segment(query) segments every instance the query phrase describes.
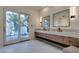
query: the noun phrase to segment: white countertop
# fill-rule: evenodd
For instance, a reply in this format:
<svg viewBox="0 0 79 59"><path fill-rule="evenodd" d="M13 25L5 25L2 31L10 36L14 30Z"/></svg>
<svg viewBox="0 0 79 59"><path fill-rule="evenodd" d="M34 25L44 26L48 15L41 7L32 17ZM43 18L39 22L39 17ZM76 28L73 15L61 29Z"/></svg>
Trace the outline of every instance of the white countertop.
<svg viewBox="0 0 79 59"><path fill-rule="evenodd" d="M70 37L79 38L79 33L73 32L59 32L49 31L45 31L44 31L39 30L35 32L38 32L50 34L53 34L58 35Z"/></svg>

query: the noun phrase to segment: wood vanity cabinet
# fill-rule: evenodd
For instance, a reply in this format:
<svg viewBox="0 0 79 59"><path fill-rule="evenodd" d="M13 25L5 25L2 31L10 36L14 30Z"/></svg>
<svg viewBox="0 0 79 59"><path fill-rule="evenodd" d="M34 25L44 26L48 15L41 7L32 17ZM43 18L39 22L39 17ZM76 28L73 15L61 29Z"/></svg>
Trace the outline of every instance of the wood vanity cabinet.
<svg viewBox="0 0 79 59"><path fill-rule="evenodd" d="M52 41L55 41L56 36L54 35L48 34L48 39Z"/></svg>
<svg viewBox="0 0 79 59"><path fill-rule="evenodd" d="M70 45L79 47L79 38L70 37L58 35L51 34L45 33L35 32L35 36L38 37L44 38L49 40L53 41L67 45Z"/></svg>
<svg viewBox="0 0 79 59"><path fill-rule="evenodd" d="M77 46L78 48L79 44L78 43L79 43L79 41L76 40L79 40L78 38L74 38L74 37L66 37L66 36L64 36L64 44L67 44L67 45ZM77 43L78 42L78 43Z"/></svg>
<svg viewBox="0 0 79 59"><path fill-rule="evenodd" d="M45 33L35 32L35 36L43 38L47 38Z"/></svg>
<svg viewBox="0 0 79 59"><path fill-rule="evenodd" d="M63 36L55 35L56 36L55 40L57 41L55 42L63 43L64 40L63 39L64 37Z"/></svg>
<svg viewBox="0 0 79 59"><path fill-rule="evenodd" d="M75 41L74 45L79 47L79 38L76 38Z"/></svg>
<svg viewBox="0 0 79 59"><path fill-rule="evenodd" d="M74 38L69 37L65 37L64 35L64 44L71 45L72 45L73 39Z"/></svg>

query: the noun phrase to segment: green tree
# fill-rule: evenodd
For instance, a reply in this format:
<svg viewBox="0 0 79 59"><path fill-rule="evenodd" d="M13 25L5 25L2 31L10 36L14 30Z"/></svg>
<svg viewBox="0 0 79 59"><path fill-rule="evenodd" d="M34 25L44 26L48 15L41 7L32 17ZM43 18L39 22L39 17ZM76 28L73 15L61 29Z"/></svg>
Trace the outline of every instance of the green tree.
<svg viewBox="0 0 79 59"><path fill-rule="evenodd" d="M14 30L12 30L16 32L18 28L18 19L17 15L12 13L13 14L7 14L11 17L9 19L12 23L13 21L14 26Z"/></svg>

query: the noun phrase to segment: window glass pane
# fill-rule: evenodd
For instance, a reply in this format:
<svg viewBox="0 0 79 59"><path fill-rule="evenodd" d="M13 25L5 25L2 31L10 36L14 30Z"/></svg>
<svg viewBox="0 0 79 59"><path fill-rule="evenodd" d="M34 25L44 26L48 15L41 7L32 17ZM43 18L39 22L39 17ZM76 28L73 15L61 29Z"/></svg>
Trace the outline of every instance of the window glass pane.
<svg viewBox="0 0 79 59"><path fill-rule="evenodd" d="M22 38L27 37L28 37L29 32L28 23L28 15L20 14L20 31L21 37L24 37Z"/></svg>
<svg viewBox="0 0 79 59"><path fill-rule="evenodd" d="M9 11L6 11L6 40L12 40L17 39L18 35L18 13L13 12Z"/></svg>

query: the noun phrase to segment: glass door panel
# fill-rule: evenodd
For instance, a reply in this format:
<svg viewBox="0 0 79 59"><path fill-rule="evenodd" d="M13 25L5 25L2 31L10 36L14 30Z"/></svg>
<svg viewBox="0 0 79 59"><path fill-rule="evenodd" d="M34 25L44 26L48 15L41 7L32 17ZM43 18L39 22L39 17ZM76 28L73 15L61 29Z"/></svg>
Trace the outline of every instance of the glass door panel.
<svg viewBox="0 0 79 59"><path fill-rule="evenodd" d="M20 14L20 36L22 40L28 40L29 34L28 21L29 18L28 15L22 14Z"/></svg>
<svg viewBox="0 0 79 59"><path fill-rule="evenodd" d="M5 23L6 27L5 29L6 33L5 36L6 34L6 43L8 41L12 41L17 39L18 37L18 13L13 12L9 11L6 11L6 25Z"/></svg>

